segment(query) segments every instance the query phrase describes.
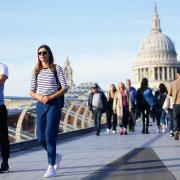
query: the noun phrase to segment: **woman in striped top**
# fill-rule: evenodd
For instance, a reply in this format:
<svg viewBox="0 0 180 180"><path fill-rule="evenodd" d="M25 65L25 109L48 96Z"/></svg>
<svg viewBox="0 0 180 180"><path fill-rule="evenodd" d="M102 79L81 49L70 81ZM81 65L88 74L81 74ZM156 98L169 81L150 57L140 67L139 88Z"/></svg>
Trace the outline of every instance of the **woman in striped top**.
<svg viewBox="0 0 180 180"><path fill-rule="evenodd" d="M48 45L43 45L38 48L38 62L32 74L31 80L30 95L38 101L36 106L37 120L37 136L39 142L47 152L48 162L49 165L44 177L52 177L56 176L56 171L59 166L60 161L62 157L60 154L56 153L56 141L59 129L59 124L61 115L61 111L63 104L63 95L67 92L68 88L64 75L62 68L58 65L55 65L53 55L51 50Z"/></svg>

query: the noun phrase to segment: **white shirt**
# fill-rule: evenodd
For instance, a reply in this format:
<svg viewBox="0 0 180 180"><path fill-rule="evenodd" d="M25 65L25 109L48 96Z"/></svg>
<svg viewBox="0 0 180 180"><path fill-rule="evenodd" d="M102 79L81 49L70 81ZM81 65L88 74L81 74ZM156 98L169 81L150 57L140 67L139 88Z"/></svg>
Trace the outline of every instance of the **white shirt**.
<svg viewBox="0 0 180 180"><path fill-rule="evenodd" d="M8 67L4 64L0 63L0 74L3 75L7 76L8 78ZM3 105L4 103L4 85L0 85L0 105Z"/></svg>
<svg viewBox="0 0 180 180"><path fill-rule="evenodd" d="M9 74L7 65L0 63L0 74L6 75L8 78Z"/></svg>
<svg viewBox="0 0 180 180"><path fill-rule="evenodd" d="M98 91L98 93L96 93L93 95L92 104L93 107L102 108L103 108L102 99L101 100L101 95Z"/></svg>

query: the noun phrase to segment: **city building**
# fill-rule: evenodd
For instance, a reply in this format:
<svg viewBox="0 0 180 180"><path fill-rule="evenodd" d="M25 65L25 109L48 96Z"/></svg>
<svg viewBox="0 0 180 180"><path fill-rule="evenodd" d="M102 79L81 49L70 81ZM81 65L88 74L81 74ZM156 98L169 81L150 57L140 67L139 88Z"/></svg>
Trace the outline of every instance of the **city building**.
<svg viewBox="0 0 180 180"><path fill-rule="evenodd" d="M68 86L70 89L74 87L73 76L73 71L70 65L70 62L68 56L65 61L64 72L65 76Z"/></svg>
<svg viewBox="0 0 180 180"><path fill-rule="evenodd" d="M175 47L173 42L167 35L163 34L161 28L160 23L160 19L158 13L156 4L155 3L154 10L152 21L151 32L142 42L140 46L136 61L135 62L133 66L134 84L135 87L140 87L141 80L145 77L149 80L149 86L154 89L157 89L160 83L164 83L167 87L169 86L170 82L176 78L175 76L177 67L180 66L180 62L177 61L177 55Z"/></svg>

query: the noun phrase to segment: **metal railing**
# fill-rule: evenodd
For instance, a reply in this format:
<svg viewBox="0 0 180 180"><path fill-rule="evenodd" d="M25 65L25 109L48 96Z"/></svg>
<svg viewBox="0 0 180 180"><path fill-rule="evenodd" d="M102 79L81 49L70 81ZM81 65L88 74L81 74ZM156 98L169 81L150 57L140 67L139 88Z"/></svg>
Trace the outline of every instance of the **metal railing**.
<svg viewBox="0 0 180 180"><path fill-rule="evenodd" d="M36 114L35 107L36 101L31 99L31 98L6 97L6 102L7 108L9 112L14 111L14 112L9 114L8 119L9 135L11 143L25 141L30 140L36 138ZM65 105L63 109L62 110L62 117L60 121L59 133L61 133L79 130L94 127L94 122L92 119L92 114L88 109L87 104L87 100L71 99L66 98L68 99L65 99ZM103 114L102 119L102 124L106 123L105 122L105 118ZM14 110L14 109L18 109L17 114ZM13 110L13 104L14 108Z"/></svg>

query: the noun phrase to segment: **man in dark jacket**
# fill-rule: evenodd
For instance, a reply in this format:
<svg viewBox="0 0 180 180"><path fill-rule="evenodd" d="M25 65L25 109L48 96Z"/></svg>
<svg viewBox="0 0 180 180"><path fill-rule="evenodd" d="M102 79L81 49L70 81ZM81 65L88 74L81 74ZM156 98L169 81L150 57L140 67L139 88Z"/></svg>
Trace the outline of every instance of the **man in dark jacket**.
<svg viewBox="0 0 180 180"><path fill-rule="evenodd" d="M88 106L90 111L92 111L93 115L94 123L96 130L96 135L98 136L100 135L101 123L101 119L102 113L104 113L106 109L107 99L103 92L99 90L99 86L97 84L93 84L92 89L92 91L89 96L88 101Z"/></svg>

